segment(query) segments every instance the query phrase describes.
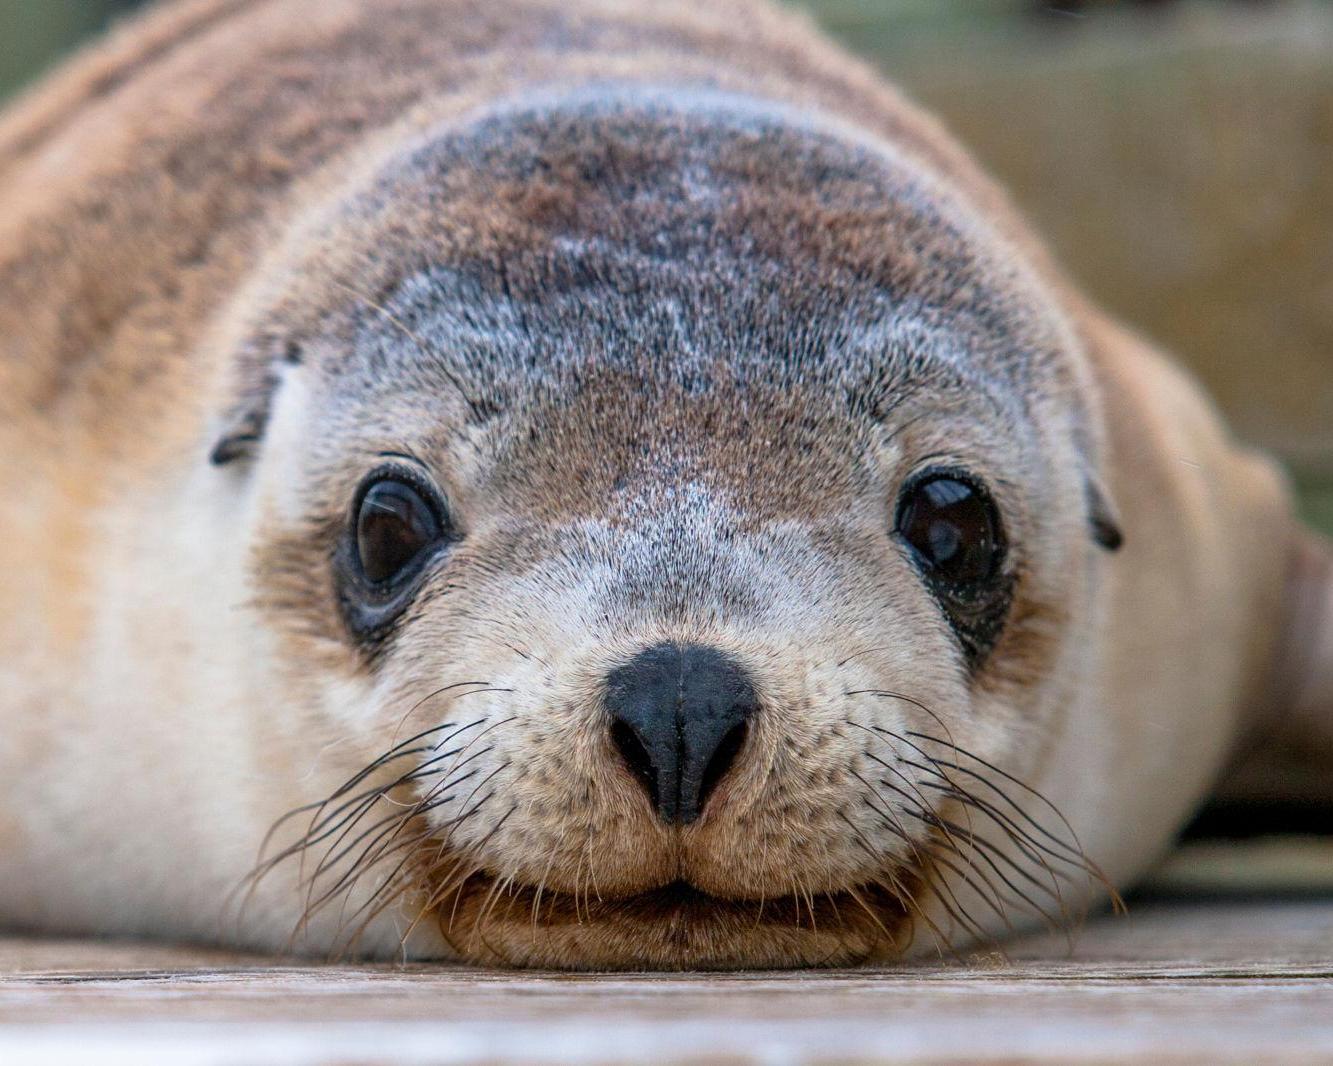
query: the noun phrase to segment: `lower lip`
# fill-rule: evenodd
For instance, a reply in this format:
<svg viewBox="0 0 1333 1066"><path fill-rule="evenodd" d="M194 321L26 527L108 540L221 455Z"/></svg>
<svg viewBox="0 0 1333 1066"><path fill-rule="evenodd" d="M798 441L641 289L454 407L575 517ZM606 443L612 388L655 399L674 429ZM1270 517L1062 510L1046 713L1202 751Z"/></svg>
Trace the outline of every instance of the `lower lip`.
<svg viewBox="0 0 1333 1066"><path fill-rule="evenodd" d="M837 927L846 919L866 916L866 907L872 907L887 919L905 917L906 911L898 900L879 889L811 895L796 893L762 899L729 899L708 894L682 880L629 896L602 898L594 891L577 895L546 890L539 895L530 885L503 894L512 898L517 911L541 925L552 926L572 921L580 923L653 922L684 919L699 923L729 919L742 919L755 924L815 929ZM496 887L493 878L480 874L463 891L474 898L485 897ZM508 909L502 904L497 911Z"/></svg>

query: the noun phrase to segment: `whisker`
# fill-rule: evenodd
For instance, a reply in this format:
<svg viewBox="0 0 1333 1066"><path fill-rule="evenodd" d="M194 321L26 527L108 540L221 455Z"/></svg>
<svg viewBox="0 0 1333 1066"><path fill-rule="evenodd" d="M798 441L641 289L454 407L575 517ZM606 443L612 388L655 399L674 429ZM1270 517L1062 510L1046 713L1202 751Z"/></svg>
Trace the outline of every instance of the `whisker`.
<svg viewBox="0 0 1333 1066"><path fill-rule="evenodd" d="M1030 857L1046 866L1045 860L1028 853L1029 847L1061 861L1073 865L1099 880L1094 866L1083 851L1056 837L1028 815L994 783L965 768L960 769L981 781L1000 796L1063 853L1057 852L1033 838L1013 822L1007 815L965 788L937 767L944 765L953 765L930 755L911 741L889 730L874 727L880 732L899 740L915 750L935 766L934 770L915 763L910 764L941 779L945 786L928 781L921 782L922 786L944 791L991 818ZM953 746L955 751L974 757L963 749Z"/></svg>
<svg viewBox="0 0 1333 1066"><path fill-rule="evenodd" d="M424 770L424 763L408 771L390 783L361 793L330 814L315 830L317 835L309 836L290 846L277 856L277 860L310 848L342 830L342 834L330 848L337 848L359 820L374 806L375 801L383 799L387 802L394 802L389 794L394 789L414 781L442 774L442 770ZM321 829L329 819L337 818L338 814L354 804L359 804L351 812L333 824Z"/></svg>
<svg viewBox="0 0 1333 1066"><path fill-rule="evenodd" d="M368 848L334 886L327 890L307 908L306 919L317 913L357 879L370 866L384 859L386 855L382 848L367 860ZM411 848L432 837L439 830L425 830L418 837L402 840L394 849L409 852L404 862L410 861L411 855ZM386 834L391 832L390 843L408 822L412 820L411 816L404 815L399 817L397 825L385 830ZM474 812L470 811L444 824L441 828L446 828L458 824ZM447 800L440 800L441 804Z"/></svg>
<svg viewBox="0 0 1333 1066"><path fill-rule="evenodd" d="M933 860L940 863L953 872L966 884L974 890L978 895L997 915L1011 932L1014 928L1003 899L983 871L967 858L951 838L945 838L948 851L967 864L970 870L975 873L982 883L980 885L967 870L960 867L937 851L932 854ZM907 816L921 821L926 825L936 829L940 828L938 819L932 812L909 810L904 812Z"/></svg>
<svg viewBox="0 0 1333 1066"><path fill-rule="evenodd" d="M882 810L876 806L874 801L881 798L871 784L853 769L852 773L868 788L863 800L868 808L881 819L881 824L905 843L911 851L917 868L924 873L929 873L932 863L931 855L922 852L915 837L909 832L891 808L886 806ZM933 883L941 903L955 920L959 920L942 893L948 893L954 907L960 911L965 910L948 882L937 878ZM952 942L945 936L945 940L952 952ZM922 917L929 921L923 912Z"/></svg>
<svg viewBox="0 0 1333 1066"><path fill-rule="evenodd" d="M309 878L313 883L324 871L338 864L352 850L379 827L389 823L401 823L417 812L423 802L427 802L442 789L437 786L413 807L407 807L397 812L392 812L345 844L343 842L348 834L356 827L356 822L344 829L342 834L329 848ZM442 775L445 771L437 771L426 776ZM452 778L444 778L442 784L451 783ZM484 754L487 749L483 749L479 754Z"/></svg>
<svg viewBox="0 0 1333 1066"><path fill-rule="evenodd" d="M338 865L368 837L373 837L353 863L349 873L382 857L382 853L374 851L377 845L387 845L392 843L398 832L415 817L422 816L454 800L455 794L446 792L442 795L433 791L429 801L421 801L415 806L390 813L364 830L334 854L327 854L313 873L300 883L313 886L318 878ZM460 784L479 771L473 770L453 784Z"/></svg>
<svg viewBox="0 0 1333 1066"><path fill-rule="evenodd" d="M266 834L259 851L260 858L255 867L242 879L228 899L226 906L231 906L237 891L246 890L240 908L241 915L251 901L260 881L283 861L297 854L304 855L307 850L349 822L353 824L367 813L377 797L402 783L412 772L402 776L390 784L369 789L343 802L327 815L321 813L332 801L353 788L375 770L399 758L435 749L436 744L412 748L407 746L430 735L453 727L451 723L442 723L397 744L347 781L325 799L297 808L278 819ZM303 837L266 861L262 857L280 826L295 815L312 810L316 811ZM453 730L452 736L472 726L466 725ZM298 885L305 877L303 867L298 873ZM352 807L351 813L339 821L339 816Z"/></svg>
<svg viewBox="0 0 1333 1066"><path fill-rule="evenodd" d="M952 798L984 815L1003 831L1008 839L1031 861L1042 866L1053 876L1071 885L1076 883L1069 875L1049 864L1048 858L1087 873L1081 856L1062 854L1051 849L1027 834L1002 812L990 804L971 793L960 790L951 785L943 785L933 782L923 782L923 786L941 791Z"/></svg>
<svg viewBox="0 0 1333 1066"><path fill-rule="evenodd" d="M1088 856L1080 841L1077 833L1062 811L1044 795L1026 783L992 764L974 753L955 747L955 751L960 751L969 758L1028 793L1047 808L1057 817L1068 832L1074 843L1079 858L1110 892L1119 905L1124 906L1114 888L1101 870ZM935 743L943 743L937 738L908 730L908 734ZM1059 840L1035 822L1033 824L1052 840ZM1028 820L1033 820L1020 808L1018 812ZM998 790L993 782L986 782L991 788ZM1016 806L1011 799L1005 798L1010 804Z"/></svg>
<svg viewBox="0 0 1333 1066"><path fill-rule="evenodd" d="M957 751L957 746L952 737L952 733L947 724L938 714L922 701L908 695L892 690L874 689L847 691L846 696L867 695L873 695L879 698L892 698L908 704L918 709L932 718L944 731L949 738L949 744Z"/></svg>
<svg viewBox="0 0 1333 1066"><path fill-rule="evenodd" d="M1060 913L1073 922L1082 919L1074 917L1065 901L1059 885L1062 880L1069 884L1075 884L1071 878L1051 865L1046 856L1061 862L1067 862L1086 873L1085 856L1072 850L1057 838L1053 838L1070 854L1064 855L1052 851L1025 833L1000 811L961 786L938 768L939 761L922 750L919 746L891 731L876 727L878 731L901 741L925 757L935 768L927 767L912 760L903 760L906 764L940 778L944 785L928 780L921 781L921 787L939 791L963 804L965 810L976 809L997 825L1017 850L1030 862L1044 870L1051 879L1051 892L1058 901ZM1001 796L1005 795L997 786L987 781L988 785ZM969 831L975 833L969 819ZM1012 800L1005 796L1012 806Z"/></svg>
<svg viewBox="0 0 1333 1066"><path fill-rule="evenodd" d="M427 702L445 693L467 686L480 686L470 691L459 695L471 695L479 692L496 691L511 691L502 689L494 689L490 687L489 682L463 681L447 685L433 691L420 699L404 714L395 727L391 739L396 740L398 733L409 718Z"/></svg>
<svg viewBox="0 0 1333 1066"><path fill-rule="evenodd" d="M852 771L866 789L868 805L875 810L883 827L908 845L923 872L933 864L951 872L1011 929L1010 908L1030 914L1049 928L1063 930L1072 943L1072 927L1086 915L1086 906L1074 913L1060 887L1077 883L1061 865L1100 883L1110 893L1114 909L1123 911L1123 902L1100 868L1090 859L1065 815L1043 793L960 745L943 718L923 702L903 693L884 689L848 690L847 696L869 695L903 701L929 716L943 731L945 738L911 729L896 731L847 719L845 723L882 738L892 749L894 741L904 745L924 761L894 753L893 758L881 757L866 747L861 754L897 781L881 778L876 786ZM1070 839L1063 839L1016 802L996 778L1022 789L1054 814ZM950 890L947 876L936 885L940 902L952 920L974 935L989 939ZM924 824L937 840L937 848L927 857L916 846L916 834L906 830L902 816ZM929 791L954 804L967 823L961 826L926 798ZM989 839L971 819L974 811L1002 833L1006 848ZM900 817L890 804L879 808L872 799L879 788L903 800ZM975 780L1000 799L994 803L964 786L959 778ZM933 754L921 745L940 745L954 758ZM873 857L875 851L862 839L857 843Z"/></svg>
<svg viewBox="0 0 1333 1066"><path fill-rule="evenodd" d="M930 810L932 806L921 791L919 784L891 764L879 758L868 751L864 751L865 756L890 772L894 774L916 793L916 800L924 810ZM848 720L850 724L866 729L858 723ZM970 829L970 815L969 817L969 831Z"/></svg>
<svg viewBox="0 0 1333 1066"><path fill-rule="evenodd" d="M848 890L848 893L871 918L890 943L895 943L894 939L887 928L875 913L866 903L857 891L853 888ZM876 862L880 861L862 832L841 809L838 813L842 821L848 826L863 848Z"/></svg>
<svg viewBox="0 0 1333 1066"><path fill-rule="evenodd" d="M423 351L436 355L436 368L460 396L473 418L479 421L486 420L485 406L472 398L459 379L449 368L446 356L403 322L401 318L370 296L338 278L329 278L332 283L377 312Z"/></svg>
<svg viewBox="0 0 1333 1066"><path fill-rule="evenodd" d="M262 857L277 830L290 819L302 813L327 807L330 802L339 798L384 765L399 758L431 750L429 745L407 750L406 746L431 734L450 727L452 723L443 723L407 739L391 748L346 781L327 797L295 808L280 817L266 833L259 850ZM347 802L354 802L357 797Z"/></svg>
<svg viewBox="0 0 1333 1066"><path fill-rule="evenodd" d="M1013 893L1032 914L1037 917L1052 931L1059 931L1064 927L1055 917L1051 916L1044 906L1029 895L1027 891L1015 885L1008 875L997 864L995 859L999 860L1041 892L1052 897L1060 906L1061 917L1070 918L1061 898L1055 891L1034 877L999 848L978 835L973 835L966 840L969 846L976 849L981 858L1006 887ZM940 818L940 823L949 824L946 819ZM956 825L952 828L961 831Z"/></svg>

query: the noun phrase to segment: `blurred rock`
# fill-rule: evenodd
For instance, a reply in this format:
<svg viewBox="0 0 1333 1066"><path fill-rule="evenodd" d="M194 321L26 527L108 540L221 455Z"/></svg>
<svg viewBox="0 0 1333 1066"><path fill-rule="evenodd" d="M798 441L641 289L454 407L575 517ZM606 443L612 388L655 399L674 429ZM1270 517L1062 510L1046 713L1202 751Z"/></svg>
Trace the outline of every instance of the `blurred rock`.
<svg viewBox="0 0 1333 1066"><path fill-rule="evenodd" d="M38 75L55 62L72 46L102 30L111 18L138 5L142 0L0 0L0 101Z"/></svg>

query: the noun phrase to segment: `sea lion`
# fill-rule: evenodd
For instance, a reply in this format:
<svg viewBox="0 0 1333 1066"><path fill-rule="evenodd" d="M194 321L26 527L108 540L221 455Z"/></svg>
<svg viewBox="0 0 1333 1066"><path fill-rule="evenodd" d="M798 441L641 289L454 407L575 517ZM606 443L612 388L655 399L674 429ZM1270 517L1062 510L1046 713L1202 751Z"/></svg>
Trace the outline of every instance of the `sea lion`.
<svg viewBox="0 0 1333 1066"><path fill-rule="evenodd" d="M1328 550L1298 528L1281 474L1231 441L1194 383L1073 291L1000 193L938 126L791 13L750 0L633 4L586 0L179 0L132 21L20 101L0 124L0 648L0 922L29 930L196 938L255 948L581 968L803 966L949 953L1038 921L1064 925L1135 879L1217 782L1230 758L1279 720L1303 742L1329 730Z"/></svg>

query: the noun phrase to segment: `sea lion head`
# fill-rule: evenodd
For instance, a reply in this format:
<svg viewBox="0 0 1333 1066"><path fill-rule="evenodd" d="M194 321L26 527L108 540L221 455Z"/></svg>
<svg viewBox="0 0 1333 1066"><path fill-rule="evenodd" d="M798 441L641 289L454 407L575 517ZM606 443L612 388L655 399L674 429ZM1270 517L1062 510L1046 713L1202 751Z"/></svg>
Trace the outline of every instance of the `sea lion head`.
<svg viewBox="0 0 1333 1066"><path fill-rule="evenodd" d="M620 88L525 101L446 123L394 152L302 226L261 282L239 362L243 388L214 458L258 500L248 548L256 611L280 642L287 700L299 693L315 743L332 730L356 747L348 778L285 856L317 857L312 904L335 909L351 884L364 888L357 920L388 914L458 957L518 964L588 967L772 966L846 962L959 943L1024 912L1059 916L1087 869L1074 839L1033 795L1063 704L1088 669L1101 552L1116 536L1096 479L1096 413L1074 330L1025 251L984 218L962 189L913 155L827 119L732 95Z"/></svg>

